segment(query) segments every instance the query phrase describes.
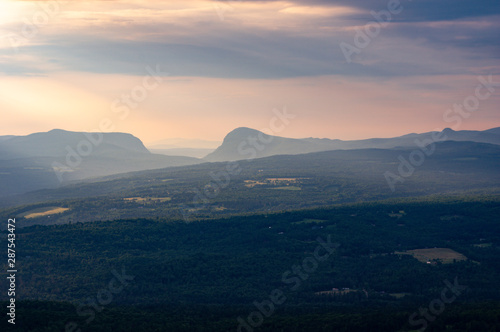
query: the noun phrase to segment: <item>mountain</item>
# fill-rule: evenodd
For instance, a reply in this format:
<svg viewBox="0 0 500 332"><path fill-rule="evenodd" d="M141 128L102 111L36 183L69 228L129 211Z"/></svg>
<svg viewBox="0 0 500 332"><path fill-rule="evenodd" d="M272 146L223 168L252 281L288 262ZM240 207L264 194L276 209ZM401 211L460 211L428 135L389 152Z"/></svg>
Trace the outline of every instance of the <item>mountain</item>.
<svg viewBox="0 0 500 332"><path fill-rule="evenodd" d="M435 141L435 137L439 137L440 140L451 141L468 141L500 145L500 128L495 128L483 131L455 131L449 128L444 129L442 132L431 132L419 134L414 133L398 137L390 138L377 138L371 139L346 141L335 139L326 139L312 138L296 139L267 135L259 131L248 128L242 127L234 130L225 137L221 146L204 158L207 161L213 162L220 161L229 161L259 158L283 154L300 154L323 151L342 149L365 149L369 148L390 149L398 147L418 147L418 145L426 145Z"/></svg>
<svg viewBox="0 0 500 332"><path fill-rule="evenodd" d="M0 142L8 140L16 136L10 135L6 135L4 136L0 136Z"/></svg>
<svg viewBox="0 0 500 332"><path fill-rule="evenodd" d="M438 135L447 140L464 142L459 145L460 149L472 149L470 156L456 158L483 158L491 148L500 146L500 127L482 131L454 131L448 128L440 132L432 132L420 134L410 134L399 137L350 141L312 138L298 139L270 136L251 128L237 128L226 136L221 146L202 160L196 158L181 156L170 156L151 153L139 139L129 134L119 133L87 133L59 130L22 136L0 136L0 197L16 195L45 188L56 188L75 181L131 172L158 169L163 169L167 167L199 164L205 161L212 162L260 158L281 155L295 155L325 151L343 150L355 150L359 151L349 154L338 151L334 155L341 159L350 158L355 155L376 153L389 159L388 165L397 161L397 155L403 151L415 149L418 140L423 144L432 142L432 137ZM301 166L305 160L312 162L312 155L306 155L295 160L286 160L281 164L276 160L271 168L282 169L284 173L291 163L298 162ZM488 147L485 151L483 146L469 144L485 143ZM386 164L386 160L369 161L369 162ZM186 169L185 177L191 178L190 169ZM458 155L454 145L447 145ZM344 167L358 167L345 162ZM210 168L205 168L201 175L206 175ZM381 149L374 152L369 149ZM323 167L320 162L317 167ZM191 179L195 182L200 179Z"/></svg>
<svg viewBox="0 0 500 332"><path fill-rule="evenodd" d="M337 146L335 141L327 140L295 139L267 135L257 130L242 127L232 131L225 137L221 146L217 148L214 152L205 157L204 159L211 162L220 161L228 161L237 160L258 158L281 154L299 154L329 150L339 149L340 145Z"/></svg>
<svg viewBox="0 0 500 332"><path fill-rule="evenodd" d="M25 136L16 136L2 142L0 142L0 160L9 160L21 158L36 157L62 157L68 154L67 148L71 149L75 151L80 148L84 152L81 154L87 154L86 149L91 149L91 154L95 154L104 155L115 150L125 150L137 153L150 153L139 139L130 134L118 133L91 133L73 132L56 129L48 132L36 133Z"/></svg>
<svg viewBox="0 0 500 332"><path fill-rule="evenodd" d="M351 202L431 195L464 193L494 195L500 193L500 146L482 143L446 141L435 144L435 150L418 165L409 164L415 148L336 150L294 155L279 155L232 163L224 162L175 167L122 174L72 184L56 189L38 191L1 199L0 206L11 208L0 212L0 219L10 216L22 216L31 211L44 207L67 207L70 211L48 218L23 219L23 224L107 220L122 218L153 218L165 216L180 219L207 218L253 212L265 212L307 208ZM14 207L28 204L37 204L32 206Z"/></svg>
<svg viewBox="0 0 500 332"><path fill-rule="evenodd" d="M198 159L186 157L172 157L154 154L148 151L141 141L132 135L121 133L93 133L73 132L61 130L53 130L48 132L38 133L25 136L15 136L0 141L0 192L0 196L12 195L44 188L54 188L69 182L94 177L98 177L126 172L193 164L200 163Z"/></svg>
<svg viewBox="0 0 500 332"><path fill-rule="evenodd" d="M487 130L484 131L484 132L497 135L500 135L500 127L496 127L498 128L494 128Z"/></svg>

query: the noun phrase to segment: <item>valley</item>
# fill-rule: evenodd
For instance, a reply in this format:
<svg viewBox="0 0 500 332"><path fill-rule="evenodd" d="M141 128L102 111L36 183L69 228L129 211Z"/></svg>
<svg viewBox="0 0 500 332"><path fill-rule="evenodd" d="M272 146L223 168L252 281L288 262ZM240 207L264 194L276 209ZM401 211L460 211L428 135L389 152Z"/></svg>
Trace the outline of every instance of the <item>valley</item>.
<svg viewBox="0 0 500 332"><path fill-rule="evenodd" d="M408 176L392 184L384 174L401 174L401 157L413 154L414 147L376 148L323 151L301 154L279 154L261 158L214 162L199 161L195 164L116 174L76 181L54 188L48 188L1 198L0 219L16 218L16 258L22 268L16 293L20 312L31 317L19 330L31 331L36 323L46 327L43 331L81 328L104 332L110 323L121 331L134 331L144 327L144 316L150 319L148 326L167 326L174 331L249 331L254 315L262 315L260 331L274 331L275 326L285 326L287 331L299 331L306 328L316 331L365 331L368 324L372 331L409 331L420 327L412 314L430 302L445 284L453 281L467 288L427 330L440 332L445 326L459 328L459 317L472 317L466 322L492 329L498 325L490 318L498 314L500 269L497 261L500 245L498 217L500 210L500 145L463 141L443 141L432 146L434 152ZM105 309L97 311L91 302L105 304L100 296L113 276L125 281ZM10 331L12 327L0 322L1 330ZM127 321L117 321L116 316L129 316ZM0 287L6 287L6 279L1 279ZM50 322L44 322L44 315L51 316ZM0 293L0 302L8 299Z"/></svg>

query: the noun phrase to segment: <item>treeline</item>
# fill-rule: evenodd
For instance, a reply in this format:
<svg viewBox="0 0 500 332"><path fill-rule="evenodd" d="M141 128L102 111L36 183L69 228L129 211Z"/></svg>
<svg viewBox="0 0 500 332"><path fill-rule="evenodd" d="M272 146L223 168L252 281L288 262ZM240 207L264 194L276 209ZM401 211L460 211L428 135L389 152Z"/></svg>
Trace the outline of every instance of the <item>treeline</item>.
<svg viewBox="0 0 500 332"><path fill-rule="evenodd" d="M74 326L82 331L105 332L113 331L128 332L144 331L161 332L208 332L237 331L239 324L236 318L247 314L253 308L249 307L219 306L213 305L198 306L194 305L188 306L184 305L168 306L161 305L151 306L109 306L97 315L94 320L88 323L77 315L75 308L71 303L39 301L24 301L18 304L18 317L15 326L7 323L4 318L0 323L0 330L22 332L64 332L67 326ZM376 332L417 331L421 326L410 325L408 317L414 312L412 308L389 307L383 308L347 307L324 307L305 307L285 308L264 319L261 325L253 331L266 332L302 332L306 331L331 332ZM500 306L496 301L470 304L455 304L448 306L434 321L429 322L425 331L432 332L452 331L457 332L492 332L500 330ZM2 308L8 302L0 302Z"/></svg>

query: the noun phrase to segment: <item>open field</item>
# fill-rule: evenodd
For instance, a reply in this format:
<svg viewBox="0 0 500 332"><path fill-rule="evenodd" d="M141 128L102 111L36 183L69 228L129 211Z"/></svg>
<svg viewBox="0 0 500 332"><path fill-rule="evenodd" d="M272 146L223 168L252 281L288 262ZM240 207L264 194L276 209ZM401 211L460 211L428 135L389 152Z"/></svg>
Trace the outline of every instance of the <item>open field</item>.
<svg viewBox="0 0 500 332"><path fill-rule="evenodd" d="M259 185L267 185L278 186L276 185L284 186L284 185L288 186L291 184L297 184L302 179L298 178L267 178L264 180L245 180L244 182L246 187L251 188Z"/></svg>
<svg viewBox="0 0 500 332"><path fill-rule="evenodd" d="M282 187L269 188L267 189L278 190L282 190L299 191L303 189L301 187L293 186L280 186Z"/></svg>
<svg viewBox="0 0 500 332"><path fill-rule="evenodd" d="M423 263L427 263L439 261L442 263L447 264L453 263L455 261L460 261L467 260L467 257L451 249L447 248L431 248L429 249L420 249L410 250L402 252L396 252L396 254L404 254L412 256L418 260Z"/></svg>
<svg viewBox="0 0 500 332"><path fill-rule="evenodd" d="M287 182L296 182L300 179L298 178L267 178L266 180L272 183Z"/></svg>
<svg viewBox="0 0 500 332"><path fill-rule="evenodd" d="M127 198L124 198L124 201L131 202L147 203L148 202L164 202L169 201L172 199L169 197L131 197Z"/></svg>
<svg viewBox="0 0 500 332"><path fill-rule="evenodd" d="M43 216L47 216L62 213L71 209L67 208L57 207L44 207L46 208L42 208L30 211L21 216L27 219L29 219Z"/></svg>

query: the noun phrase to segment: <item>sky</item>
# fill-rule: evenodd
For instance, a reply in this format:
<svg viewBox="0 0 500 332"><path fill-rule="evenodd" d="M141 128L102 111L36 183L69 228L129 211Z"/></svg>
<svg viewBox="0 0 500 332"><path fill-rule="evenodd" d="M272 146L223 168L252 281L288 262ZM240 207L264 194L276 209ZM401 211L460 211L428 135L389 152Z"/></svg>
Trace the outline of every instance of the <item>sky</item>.
<svg viewBox="0 0 500 332"><path fill-rule="evenodd" d="M424 132L450 127L456 130L482 130L500 126L500 0L364 0L216 1L199 0L139 1L26 1L0 0L0 135L24 135L58 128L75 131L114 131L131 133L147 143L174 137L220 140L233 129L244 126L287 137L319 137L349 139L392 137L414 132ZM294 116L278 134L271 124L277 112L286 112Z"/></svg>

